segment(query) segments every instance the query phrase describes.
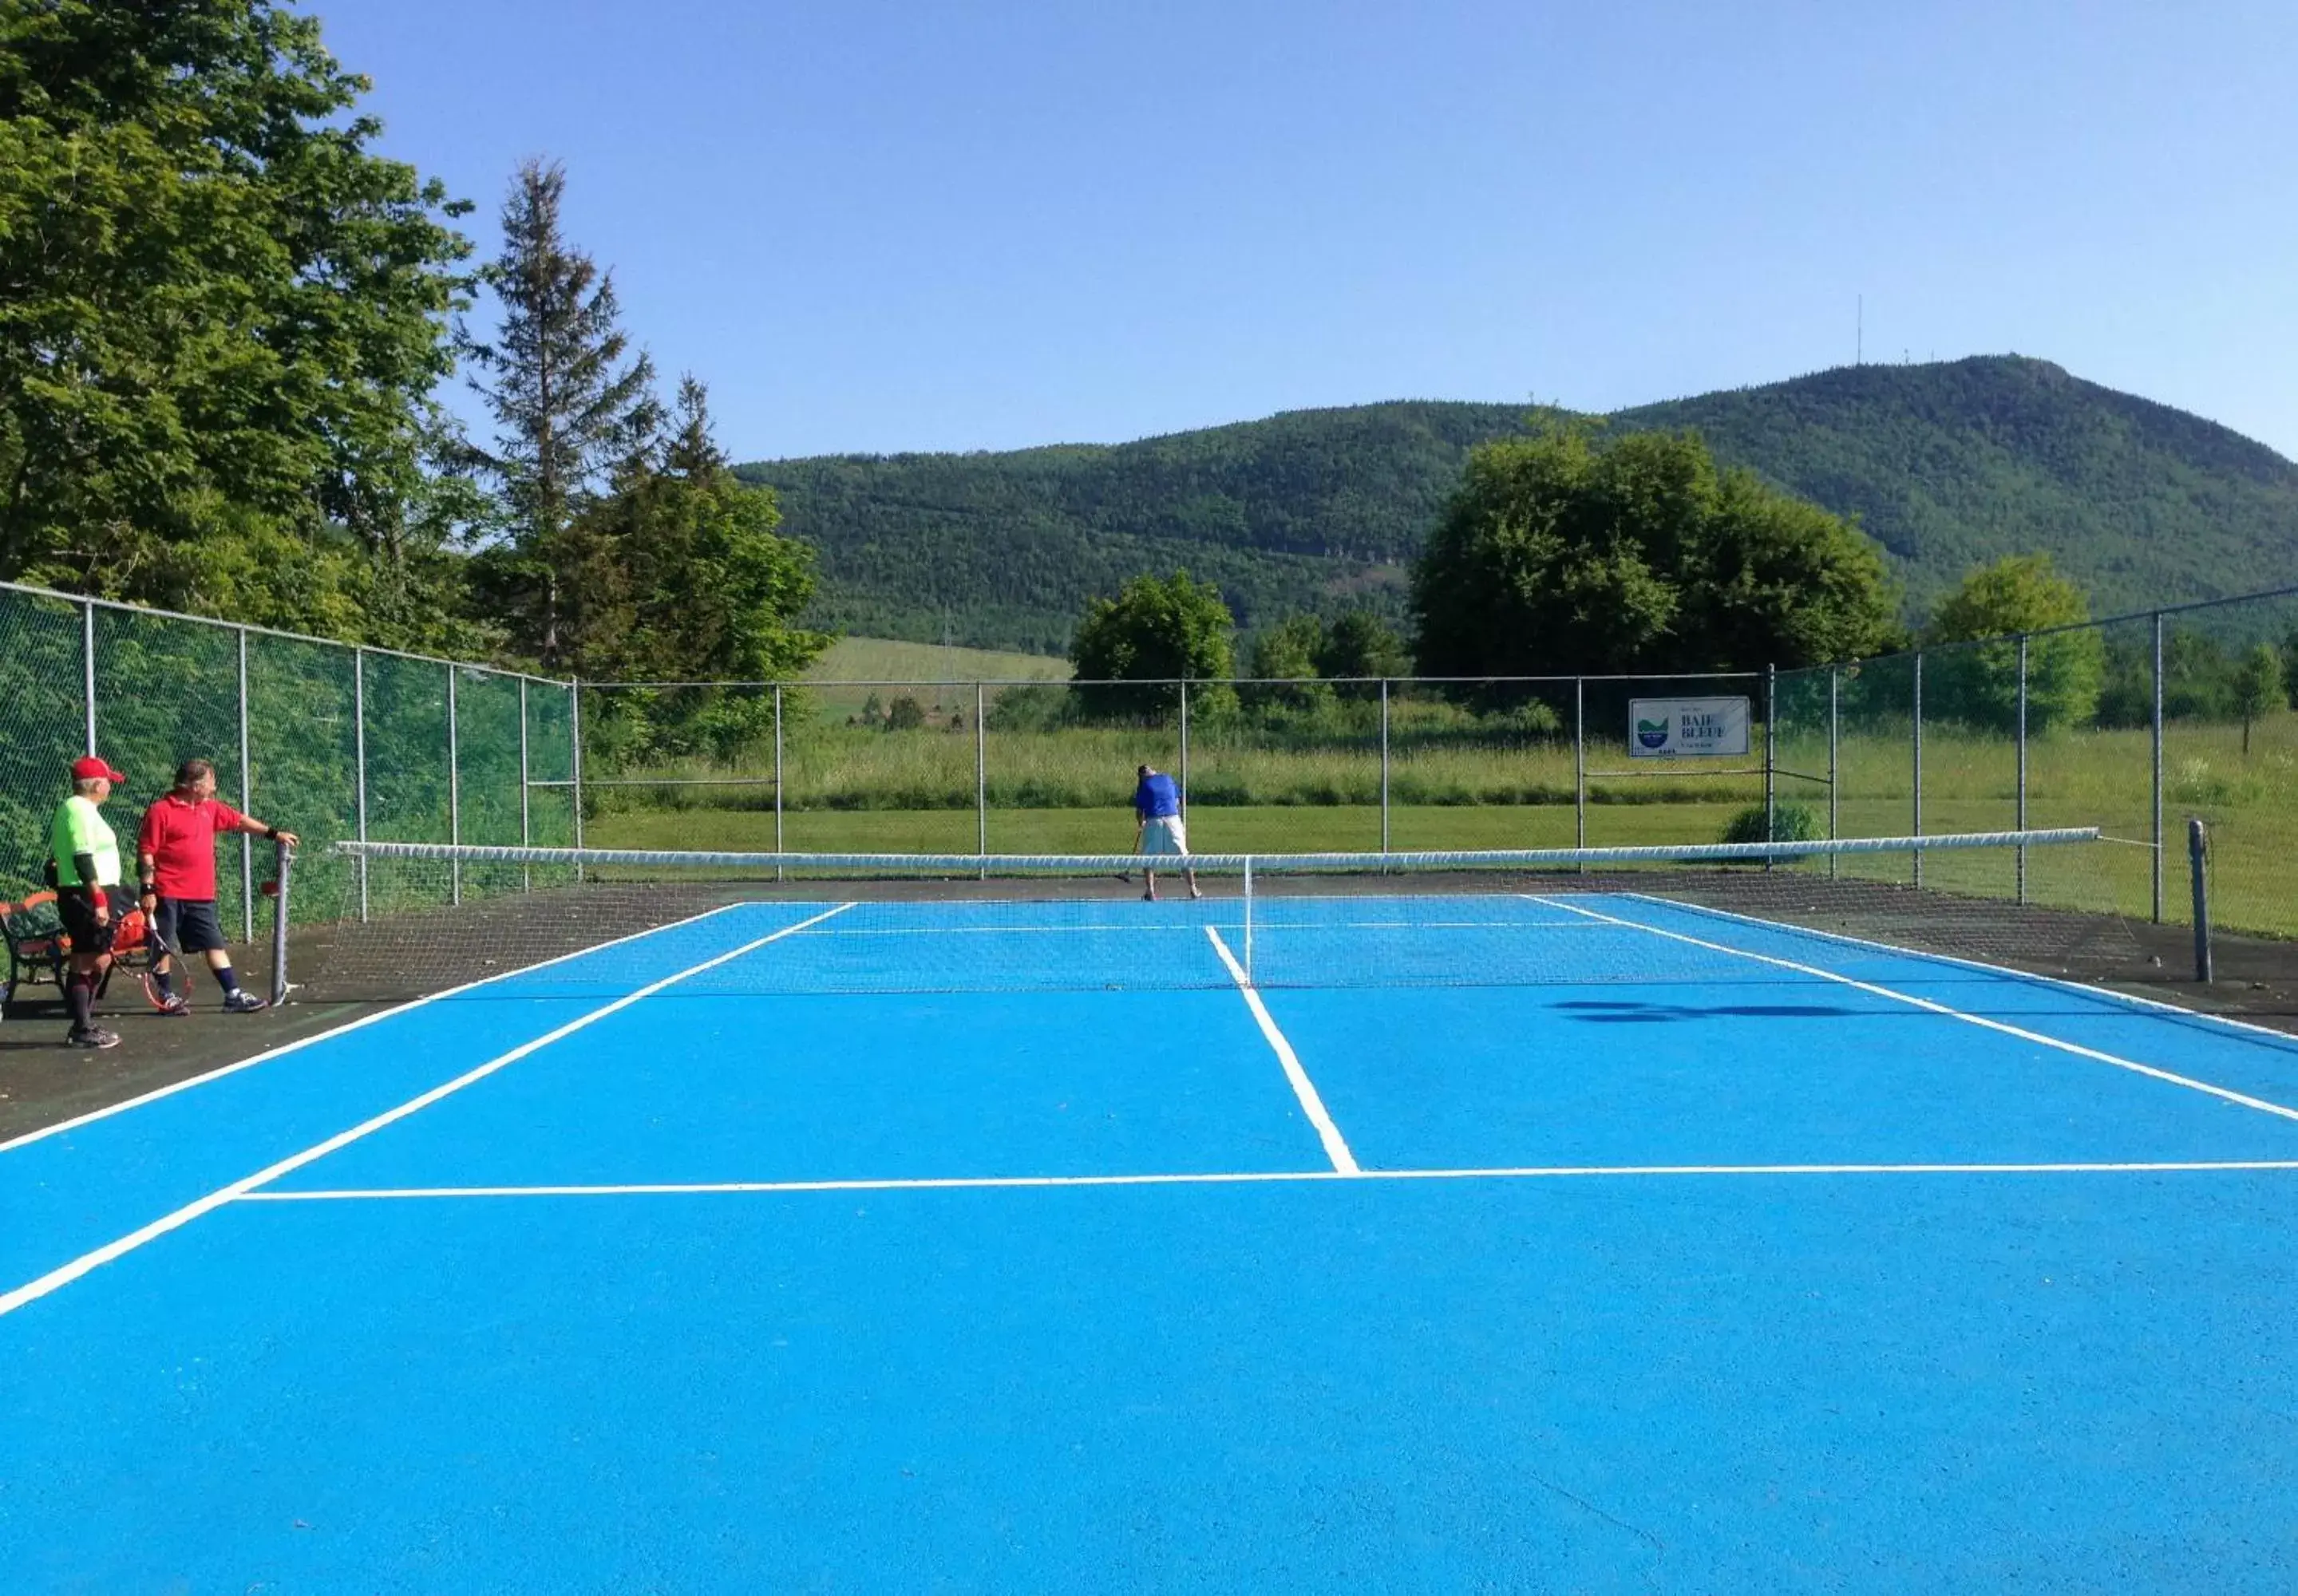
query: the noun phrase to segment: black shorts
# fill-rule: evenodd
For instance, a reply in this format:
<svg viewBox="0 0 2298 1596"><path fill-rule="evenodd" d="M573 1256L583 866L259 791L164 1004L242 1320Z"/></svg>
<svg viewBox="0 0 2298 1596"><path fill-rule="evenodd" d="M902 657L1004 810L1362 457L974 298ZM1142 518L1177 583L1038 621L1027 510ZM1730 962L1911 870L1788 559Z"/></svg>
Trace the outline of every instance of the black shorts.
<svg viewBox="0 0 2298 1596"><path fill-rule="evenodd" d="M187 955L227 948L214 901L194 901L160 897L154 916L159 939Z"/></svg>
<svg viewBox="0 0 2298 1596"><path fill-rule="evenodd" d="M117 931L119 915L132 903L118 888L103 889L112 918L100 926L95 919L94 890L76 887L58 890L56 900L57 913L75 954L99 954L111 951Z"/></svg>

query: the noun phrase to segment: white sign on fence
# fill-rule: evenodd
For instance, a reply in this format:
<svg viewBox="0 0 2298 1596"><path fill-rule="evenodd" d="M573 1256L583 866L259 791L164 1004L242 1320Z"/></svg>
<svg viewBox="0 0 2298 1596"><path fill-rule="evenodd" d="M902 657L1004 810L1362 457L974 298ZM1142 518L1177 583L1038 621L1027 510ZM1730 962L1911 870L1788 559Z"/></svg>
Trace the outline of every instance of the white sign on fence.
<svg viewBox="0 0 2298 1596"><path fill-rule="evenodd" d="M1745 696L1679 699L1636 699L1630 702L1629 753L1632 757L1745 756L1750 752L1750 700Z"/></svg>

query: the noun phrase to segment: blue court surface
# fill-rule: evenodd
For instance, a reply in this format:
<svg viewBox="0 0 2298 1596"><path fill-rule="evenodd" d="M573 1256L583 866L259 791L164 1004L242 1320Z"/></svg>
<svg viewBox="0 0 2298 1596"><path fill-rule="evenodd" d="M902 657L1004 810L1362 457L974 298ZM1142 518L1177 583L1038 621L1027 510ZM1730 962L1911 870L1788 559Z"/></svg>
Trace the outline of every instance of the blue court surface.
<svg viewBox="0 0 2298 1596"><path fill-rule="evenodd" d="M2298 1584L2298 1046L2286 1039L2063 985L1619 893L1565 896L1262 900L1249 955L1236 904L746 904L377 1017L161 1095L0 1148L0 1592L40 1592L2286 1591Z"/></svg>

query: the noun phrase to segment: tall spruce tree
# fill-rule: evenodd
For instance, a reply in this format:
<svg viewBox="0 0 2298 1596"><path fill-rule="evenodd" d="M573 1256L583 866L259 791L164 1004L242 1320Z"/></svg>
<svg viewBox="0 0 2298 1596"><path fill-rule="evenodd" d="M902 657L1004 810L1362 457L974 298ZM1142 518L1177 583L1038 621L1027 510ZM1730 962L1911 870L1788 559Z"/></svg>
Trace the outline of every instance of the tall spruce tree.
<svg viewBox="0 0 2298 1596"><path fill-rule="evenodd" d="M514 638L550 666L575 665L614 653L630 604L622 564L610 539L584 511L616 480L643 476L661 419L649 357L630 353L611 276L565 238L560 216L566 180L563 166L529 159L517 171L501 214L503 251L482 274L500 301L500 321L491 341L461 329L458 346L475 369L471 384L489 406L498 430L493 448L475 450L475 463L501 494L508 541L484 549L475 564L474 580L510 625Z"/></svg>

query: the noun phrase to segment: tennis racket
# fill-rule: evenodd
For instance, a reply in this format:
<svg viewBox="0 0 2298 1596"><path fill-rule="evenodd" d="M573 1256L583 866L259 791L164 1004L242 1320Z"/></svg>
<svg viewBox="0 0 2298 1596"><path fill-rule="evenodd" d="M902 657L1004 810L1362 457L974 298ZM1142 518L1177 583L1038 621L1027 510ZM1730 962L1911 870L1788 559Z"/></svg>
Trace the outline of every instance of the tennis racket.
<svg viewBox="0 0 2298 1596"><path fill-rule="evenodd" d="M140 902L135 912L142 921L150 953L138 975L145 994L156 1011L167 1012L169 994L160 981L159 967L164 958L183 985L183 996L188 1000L190 971L181 950L161 930L157 911L146 913L140 909Z"/></svg>

